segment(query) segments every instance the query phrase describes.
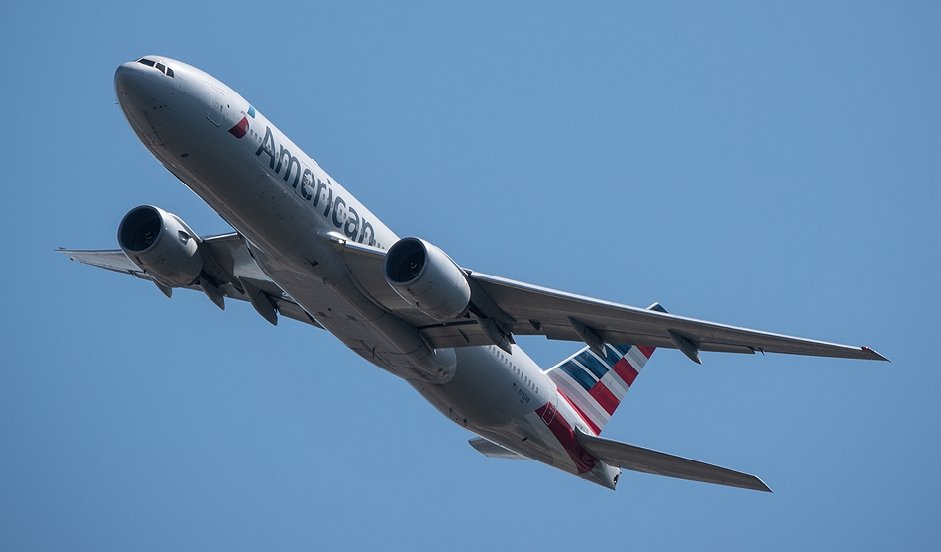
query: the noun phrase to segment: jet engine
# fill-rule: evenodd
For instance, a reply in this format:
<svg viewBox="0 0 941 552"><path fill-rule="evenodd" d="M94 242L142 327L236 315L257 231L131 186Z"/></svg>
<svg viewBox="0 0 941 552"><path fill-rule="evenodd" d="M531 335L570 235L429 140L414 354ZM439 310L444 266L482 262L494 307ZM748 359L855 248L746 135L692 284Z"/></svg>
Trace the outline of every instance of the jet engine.
<svg viewBox="0 0 941 552"><path fill-rule="evenodd" d="M465 312L470 302L471 290L466 275L449 256L439 248L419 238L409 237L398 241L387 252L384 268L386 280L395 291L407 302L434 319L442 321L456 318Z"/></svg>
<svg viewBox="0 0 941 552"><path fill-rule="evenodd" d="M153 206L146 205L134 208L125 215L118 228L118 241L122 250L135 264L165 285L171 287L179 287L191 285L199 278L203 269L204 261L198 246L199 238L178 216Z"/></svg>

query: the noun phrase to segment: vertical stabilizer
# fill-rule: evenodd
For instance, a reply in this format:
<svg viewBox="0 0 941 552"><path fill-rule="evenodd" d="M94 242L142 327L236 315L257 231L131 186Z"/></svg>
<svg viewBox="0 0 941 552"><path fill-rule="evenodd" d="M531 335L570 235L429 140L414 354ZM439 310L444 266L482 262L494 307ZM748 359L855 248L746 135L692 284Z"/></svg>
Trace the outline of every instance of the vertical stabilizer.
<svg viewBox="0 0 941 552"><path fill-rule="evenodd" d="M557 386L562 397L570 403L597 435L610 419L647 361L656 348L639 345L620 345L604 344L603 355L587 346L549 370L548 375ZM657 302L648 309L666 312Z"/></svg>

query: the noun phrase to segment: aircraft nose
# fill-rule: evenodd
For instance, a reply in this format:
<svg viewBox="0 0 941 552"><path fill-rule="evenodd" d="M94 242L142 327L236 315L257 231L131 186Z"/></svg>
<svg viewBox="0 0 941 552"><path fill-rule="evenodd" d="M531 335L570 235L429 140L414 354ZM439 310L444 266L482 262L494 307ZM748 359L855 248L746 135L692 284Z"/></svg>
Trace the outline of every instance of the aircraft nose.
<svg viewBox="0 0 941 552"><path fill-rule="evenodd" d="M162 119L157 109L166 103L166 88L162 81L168 78L163 74L159 73L147 64L140 62L129 62L121 65L115 70L114 84L120 106L135 132L147 143L157 147L164 147L168 141L158 131L161 126Z"/></svg>
<svg viewBox="0 0 941 552"><path fill-rule="evenodd" d="M114 80L115 90L119 97L139 94L142 76L142 71L139 64L133 62L129 62L118 66L115 72Z"/></svg>

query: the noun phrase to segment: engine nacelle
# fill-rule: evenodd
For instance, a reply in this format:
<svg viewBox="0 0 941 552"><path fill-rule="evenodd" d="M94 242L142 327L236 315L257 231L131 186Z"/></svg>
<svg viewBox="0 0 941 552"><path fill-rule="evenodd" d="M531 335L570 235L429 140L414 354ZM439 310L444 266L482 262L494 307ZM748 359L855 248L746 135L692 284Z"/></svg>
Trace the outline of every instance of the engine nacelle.
<svg viewBox="0 0 941 552"><path fill-rule="evenodd" d="M389 250L386 256L384 269L386 280L395 291L406 301L434 319L442 321L454 319L463 314L470 303L471 291L466 275L441 249L419 238L409 237L398 241Z"/></svg>
<svg viewBox="0 0 941 552"><path fill-rule="evenodd" d="M126 255L138 266L166 286L177 287L187 286L197 281L203 269L204 261L198 246L199 238L180 218L157 207L146 205L134 208L126 214L119 225L118 234L119 245Z"/></svg>

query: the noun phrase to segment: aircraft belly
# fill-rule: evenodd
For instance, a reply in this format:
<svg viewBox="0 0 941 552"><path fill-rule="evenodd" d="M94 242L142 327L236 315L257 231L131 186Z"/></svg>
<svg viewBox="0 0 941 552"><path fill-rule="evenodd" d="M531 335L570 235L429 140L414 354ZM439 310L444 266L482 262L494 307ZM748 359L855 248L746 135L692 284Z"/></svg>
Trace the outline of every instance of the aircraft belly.
<svg viewBox="0 0 941 552"><path fill-rule="evenodd" d="M467 347L456 349L458 364L452 379L445 384L425 386L429 389L418 389L431 402L446 405L447 414L458 423L467 427L482 427L503 428L527 410L513 399L513 379L504 366L495 360L488 347Z"/></svg>
<svg viewBox="0 0 941 552"><path fill-rule="evenodd" d="M508 357L492 346L457 348L458 365L453 378L445 384L435 385L410 381L422 396L444 415L456 423L502 446L531 458L574 473L576 467L535 410L548 401L542 393L525 396L520 390L525 386L521 374L507 361ZM531 374L539 370L520 348L514 346L512 358L517 365L527 366L523 370ZM540 390L547 394L549 389Z"/></svg>
<svg viewBox="0 0 941 552"><path fill-rule="evenodd" d="M361 294L352 282L344 276L335 280L316 271L307 263L296 264L294 255L282 258L272 257L256 250L255 257L260 267L319 323L355 352L373 364L403 378L442 381L451 376L442 372L435 359L445 358L452 350L432 352L424 343L415 329L371 302Z"/></svg>

